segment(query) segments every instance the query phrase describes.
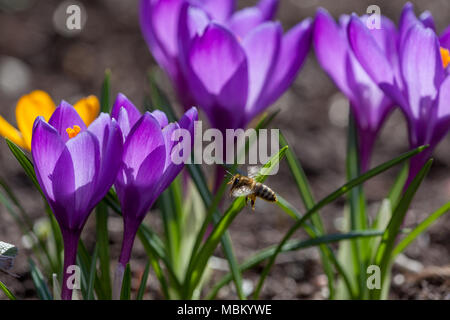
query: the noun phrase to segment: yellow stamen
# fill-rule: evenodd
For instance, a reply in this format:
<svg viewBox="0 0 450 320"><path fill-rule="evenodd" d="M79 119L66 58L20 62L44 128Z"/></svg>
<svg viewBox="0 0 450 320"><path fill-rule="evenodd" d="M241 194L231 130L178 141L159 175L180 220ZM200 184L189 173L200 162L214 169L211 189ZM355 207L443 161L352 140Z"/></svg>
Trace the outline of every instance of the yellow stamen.
<svg viewBox="0 0 450 320"><path fill-rule="evenodd" d="M441 46L440 51L441 55L444 69L449 65L450 61L450 54L449 50L442 47Z"/></svg>
<svg viewBox="0 0 450 320"><path fill-rule="evenodd" d="M70 128L70 127L66 129L67 134L68 132L69 139L76 137L81 130L81 129L78 125L74 125L73 128Z"/></svg>

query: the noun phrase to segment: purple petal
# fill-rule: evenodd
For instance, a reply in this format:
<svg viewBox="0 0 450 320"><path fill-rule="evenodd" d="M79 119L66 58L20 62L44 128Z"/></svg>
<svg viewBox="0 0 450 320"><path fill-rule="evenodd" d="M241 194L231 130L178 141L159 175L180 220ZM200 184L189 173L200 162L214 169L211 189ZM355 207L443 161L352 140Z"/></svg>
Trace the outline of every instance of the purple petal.
<svg viewBox="0 0 450 320"><path fill-rule="evenodd" d="M316 14L313 37L314 46L317 59L321 66L330 76L342 92L350 99L352 99L354 93L349 86L347 81L346 64L349 48L346 36L326 10L322 9L319 9Z"/></svg>
<svg viewBox="0 0 450 320"><path fill-rule="evenodd" d="M169 56L174 57L178 54L177 37L177 25L181 6L184 1L178 0L160 0L158 1L153 1L153 4L151 14L152 24L156 39L167 54Z"/></svg>
<svg viewBox="0 0 450 320"><path fill-rule="evenodd" d="M439 88L443 79L444 73L442 64L438 39L432 30L419 25L415 25L410 30L405 39L401 54L401 66L407 89L407 95L412 114L416 119L425 116L429 111L437 96Z"/></svg>
<svg viewBox="0 0 450 320"><path fill-rule="evenodd" d="M281 49L278 56L278 60L273 73L272 78L267 87L266 93L261 103L266 107L278 99L281 95L293 82L309 51L312 33L312 19L306 19L295 26L284 35L281 44Z"/></svg>
<svg viewBox="0 0 450 320"><path fill-rule="evenodd" d="M438 106L437 118L440 119L450 116L450 76L447 76L445 80L442 82L439 93L439 97L437 106Z"/></svg>
<svg viewBox="0 0 450 320"><path fill-rule="evenodd" d="M414 8L412 4L408 1L403 7L399 23L399 32L400 38L399 43L402 44L408 32L411 27L417 24L421 24L421 23L417 18L414 12Z"/></svg>
<svg viewBox="0 0 450 320"><path fill-rule="evenodd" d="M191 2L197 5L207 12L213 19L221 23L225 22L231 15L234 10L235 4L235 0L219 0L221 1L213 0L200 0L192 1Z"/></svg>
<svg viewBox="0 0 450 320"><path fill-rule="evenodd" d="M49 120L49 124L55 128L58 132L64 142L69 141L69 135L65 129L72 128L76 125L80 127L82 133L86 129L86 125L73 107L73 106L69 104L63 100L60 104L56 109Z"/></svg>
<svg viewBox="0 0 450 320"><path fill-rule="evenodd" d="M191 141L179 141L170 143L170 145L166 144L166 151L168 151L169 159L166 159L166 164L163 177L162 176L161 182L158 189L160 193L165 190L180 172L184 166L184 162L180 164L176 164L172 161L172 157L175 152L181 152L177 148L178 144L182 150L184 143L190 143L191 151L194 143L194 123L198 118L198 113L196 108L191 108L182 117L179 122L179 126L175 127L188 130L190 137ZM169 130L164 132L166 141L170 139L170 134ZM190 155L188 154L177 155L187 160Z"/></svg>
<svg viewBox="0 0 450 320"><path fill-rule="evenodd" d="M141 220L150 206L158 196L156 192L163 170L165 163L165 144L160 125L157 121L150 113L146 112L136 124L133 128L128 137L124 147L123 158L123 166L119 174L115 185L125 219L136 219Z"/></svg>
<svg viewBox="0 0 450 320"><path fill-rule="evenodd" d="M194 124L194 122L198 120L198 113L197 108L193 107L192 107L184 113L183 117L180 119L178 123L179 123L180 127L188 130L191 132L191 136L193 134Z"/></svg>
<svg viewBox="0 0 450 320"><path fill-rule="evenodd" d="M273 22L268 22L261 25L248 34L243 43L243 46L247 56L249 73L249 90L246 111L252 114L248 117L251 118L261 111L262 106L258 103L258 99L264 92L266 87L272 79L271 75L276 65L278 56L282 34L281 24Z"/></svg>
<svg viewBox="0 0 450 320"><path fill-rule="evenodd" d="M124 145L123 160L125 167L123 170L126 171L126 176L131 178L136 179L139 169L143 162L153 150L160 146L164 146L164 139L161 132L161 128L158 122L151 114L147 112L141 118L132 129Z"/></svg>
<svg viewBox="0 0 450 320"><path fill-rule="evenodd" d="M94 134L99 141L100 149L100 165L98 182L96 188L96 194L94 203L98 202L104 197L115 181L122 162L123 145L122 134L116 121L110 118L108 114L103 113L89 126L88 131Z"/></svg>
<svg viewBox="0 0 450 320"><path fill-rule="evenodd" d="M92 199L96 192L97 179L100 166L100 153L98 140L90 131L84 131L68 141L66 146L71 158L61 157L55 167L53 174L53 190L56 200L60 206L65 208L66 219L69 229L78 229L82 227L95 203L92 203Z"/></svg>
<svg viewBox="0 0 450 320"><path fill-rule="evenodd" d="M151 112L151 115L157 120L161 127L162 128L163 128L168 125L168 119L165 113L159 110L154 110L156 111Z"/></svg>
<svg viewBox="0 0 450 320"><path fill-rule="evenodd" d="M419 18L422 23L425 27L430 28L434 31L436 31L435 24L433 17L430 11L426 10L421 14Z"/></svg>
<svg viewBox="0 0 450 320"><path fill-rule="evenodd" d="M166 39L164 38L161 40L156 37L160 35L155 34L155 29L153 23L153 12L154 0L140 0L140 23L142 32L144 37L151 52L155 59L164 69L168 70L169 74L172 74L173 70L173 59L169 56L167 51L165 47L160 43ZM173 15L176 16L177 12L172 12Z"/></svg>
<svg viewBox="0 0 450 320"><path fill-rule="evenodd" d="M129 123L129 127L132 128L139 119L140 119L141 115L140 111L136 108L132 102L123 94L119 93L117 96L112 108L111 115L111 117L117 120L119 119L119 115L122 107L126 110Z"/></svg>
<svg viewBox="0 0 450 320"><path fill-rule="evenodd" d="M176 123L171 123L162 130L163 138L164 136L165 146L165 153L166 151L164 170L169 166L172 162L171 154L173 146L175 145L175 140L174 142L172 138L175 130L177 130L181 127Z"/></svg>
<svg viewBox="0 0 450 320"><path fill-rule="evenodd" d="M192 42L193 39L198 36L201 36L206 28L210 21L205 12L199 8L191 6L187 2L182 5L178 27L179 39L178 38L179 54L179 60L181 68L185 73L190 73L189 60L189 54Z"/></svg>
<svg viewBox="0 0 450 320"><path fill-rule="evenodd" d="M379 83L383 83L394 84L394 74L392 68L392 66L384 53L377 43L371 35L368 29L357 16L352 16L348 28L348 35L351 46L356 57L366 71L373 79L375 81Z"/></svg>
<svg viewBox="0 0 450 320"><path fill-rule="evenodd" d="M35 121L32 138L31 149L36 175L39 185L49 201L54 201L55 199L53 192L52 179L52 175L56 164L61 155L66 148L64 143L57 131L45 121L43 117L37 117Z"/></svg>
<svg viewBox="0 0 450 320"><path fill-rule="evenodd" d="M355 113L356 119L360 132L364 131L371 135L376 135L389 111L392 109L393 105L392 101L386 97L384 93L365 71L353 56L349 55L346 63L347 69L347 80L349 85L353 90L353 96L351 100L352 108ZM371 139L374 140L375 136Z"/></svg>
<svg viewBox="0 0 450 320"><path fill-rule="evenodd" d="M450 50L450 26L448 26L441 35L439 41L440 41L440 45L445 48L449 50Z"/></svg>
<svg viewBox="0 0 450 320"><path fill-rule="evenodd" d="M189 64L192 71L191 78L192 91L196 95L199 105L212 115L213 111L211 107L216 106L224 108L231 112L237 112L244 109L247 98L248 75L246 55L243 49L232 34L227 29L215 24L210 24L207 28L202 36L195 39L190 52L189 59Z"/></svg>
<svg viewBox="0 0 450 320"><path fill-rule="evenodd" d="M433 131L433 136L432 141L437 144L448 132L450 129L450 103L449 105L450 97L450 77L446 77L442 84L440 88L439 98L437 102L437 106L436 123L435 127Z"/></svg>
<svg viewBox="0 0 450 320"><path fill-rule="evenodd" d="M230 19L228 25L230 29L236 36L241 42L249 32L260 24L265 21L263 14L257 7L248 7L234 13Z"/></svg>
<svg viewBox="0 0 450 320"><path fill-rule="evenodd" d="M257 6L262 13L263 19L266 20L271 20L275 16L278 6L279 1L277 0L260 0Z"/></svg>
<svg viewBox="0 0 450 320"><path fill-rule="evenodd" d="M130 123L128 116L128 114L125 108L120 108L119 114L117 120L118 125L121 130L123 137L123 141L124 143L128 135L131 130Z"/></svg>

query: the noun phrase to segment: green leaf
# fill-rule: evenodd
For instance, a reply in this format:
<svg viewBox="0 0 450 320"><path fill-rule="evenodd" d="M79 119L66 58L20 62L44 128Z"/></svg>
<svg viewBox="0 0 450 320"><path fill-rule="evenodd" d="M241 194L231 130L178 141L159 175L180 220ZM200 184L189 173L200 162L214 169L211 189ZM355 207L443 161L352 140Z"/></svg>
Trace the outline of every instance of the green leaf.
<svg viewBox="0 0 450 320"><path fill-rule="evenodd" d="M366 291L365 277L366 263L366 253L368 253L368 246L367 239L353 239L351 242L351 257L353 273L355 279L358 279L358 296L363 297ZM347 157L346 161L347 169L347 181L357 178L360 174L360 166L357 129L353 113L350 108L349 114ZM350 223L350 230L363 230L367 229L367 220L365 199L362 184L352 189L349 193Z"/></svg>
<svg viewBox="0 0 450 320"><path fill-rule="evenodd" d="M92 259L91 258L82 240L80 240L78 246L76 261L81 270L81 289L82 295L85 300L88 300L88 291L89 272L91 264L90 263Z"/></svg>
<svg viewBox="0 0 450 320"><path fill-rule="evenodd" d="M390 264L392 259L392 251L394 247L395 241L398 235L406 213L412 200L422 181L424 179L430 168L432 163L432 159L430 159L416 176L411 183L400 200L392 215L391 219L383 235L382 240L378 248L375 260L375 264L379 266L381 271L381 278L382 288L384 285L384 281ZM381 290L373 290L372 295L376 298L380 297Z"/></svg>
<svg viewBox="0 0 450 320"><path fill-rule="evenodd" d="M105 74L104 79L102 84L100 101L101 107L101 112L108 113L110 113L111 105L110 99L111 95L111 85L110 80L111 76L111 72L108 68L105 72Z"/></svg>
<svg viewBox="0 0 450 320"><path fill-rule="evenodd" d="M289 147L286 154L286 159L300 195L306 209L310 209L316 204L308 181L303 169L292 148ZM329 294L329 298L333 299L335 290L334 287L334 275L328 255L335 255L331 249L321 245L319 246L322 263L328 282ZM325 233L324 231L323 222L318 214L313 216L311 220L318 233L310 233L310 237L316 237ZM283 147L289 144L284 136L280 131L280 146ZM297 215L294 219L299 219L301 215ZM277 203L281 204L280 199ZM336 257L334 261L337 261Z"/></svg>
<svg viewBox="0 0 450 320"><path fill-rule="evenodd" d="M93 300L94 298L94 286L96 274L96 267L98 255L99 248L96 244L90 265L89 273L89 277L86 300Z"/></svg>
<svg viewBox="0 0 450 320"><path fill-rule="evenodd" d="M396 158L380 165L372 169L355 179L348 182L321 200L311 209L306 212L305 215L294 224L282 239L273 255L270 259L263 271L254 294L255 299L257 299L265 279L274 263L278 254L283 246L296 231L314 214L323 207L346 193L356 186L400 163L419 153L424 150L427 146L422 146L403 154Z"/></svg>
<svg viewBox="0 0 450 320"><path fill-rule="evenodd" d="M40 187L35 174L34 167L32 163L22 150L13 142L6 138L5 139L7 144L9 148L24 170L27 175L31 180L43 197L45 198Z"/></svg>
<svg viewBox="0 0 450 320"><path fill-rule="evenodd" d="M405 164L402 168L395 181L389 193L388 197L390 201L392 207L396 206L399 200L402 195L403 189L408 176L409 168L408 164Z"/></svg>
<svg viewBox="0 0 450 320"><path fill-rule="evenodd" d="M179 182L179 180L175 180L161 195L158 199L157 203L161 212L165 234L166 246L170 263L174 268L178 278L181 278L181 267L178 262L179 262L180 247L182 239L181 238L181 226L178 224L182 221L181 204L182 200L177 192L174 190Z"/></svg>
<svg viewBox="0 0 450 320"><path fill-rule="evenodd" d="M40 187L36 177L33 164L31 161L19 147L11 141L6 138L7 144L13 154L23 168L25 172L40 193L45 202L46 199ZM51 212L51 211L46 201L46 211L51 223L53 236L57 250L57 256L62 250L62 237L58 226L56 220ZM59 271L62 267L61 264L61 260L58 255L56 260L57 264L57 268Z"/></svg>
<svg viewBox="0 0 450 320"><path fill-rule="evenodd" d="M200 280L208 261L218 244L223 234L225 233L229 226L237 215L245 206L245 199L241 197L235 200L221 218L200 250L193 263L186 274L191 276L185 284L187 293L186 297L190 297L193 291ZM262 169L263 174L259 176L259 181L262 182L267 178L267 174L277 166L285 154L288 148L287 146L283 148L264 165Z"/></svg>
<svg viewBox="0 0 450 320"><path fill-rule="evenodd" d="M407 236L400 241L394 249L391 255L394 257L405 250L418 236L426 230L440 217L446 213L450 210L450 201L443 206L434 212L425 219L420 223L410 232L409 232Z"/></svg>
<svg viewBox="0 0 450 320"><path fill-rule="evenodd" d="M3 291L6 296L11 300L16 300L16 298L12 292L8 289L4 283L0 281L0 287L1 291Z"/></svg>
<svg viewBox="0 0 450 320"><path fill-rule="evenodd" d="M329 268L330 276L327 275L328 280L334 282L334 272L331 267L331 265L334 265L336 269L342 277L347 289L351 296L354 296L352 287L347 273L335 255L331 247L325 244L318 245L323 259L330 262ZM283 198L279 195L277 195L278 200L277 205L290 216L295 220L299 220L301 218L301 214L289 203ZM314 225L311 225L305 222L304 228L308 235L312 238L316 238L320 236L320 233ZM334 294L331 290L329 298L330 299L334 298ZM329 289L331 286L334 290L334 284L330 285L329 283Z"/></svg>
<svg viewBox="0 0 450 320"><path fill-rule="evenodd" d="M176 289L181 290L181 285L179 282L170 262L166 258L164 250L158 246L160 245L155 245L155 242L158 242L156 234L149 232L149 228L145 228L143 224L138 231L138 236L142 243L159 282L163 293L166 299L170 299L169 288L163 272L157 258L161 259L165 263L168 272L170 276L171 281L173 285Z"/></svg>
<svg viewBox="0 0 450 320"><path fill-rule="evenodd" d="M105 300L110 300L112 297L112 292L110 270L109 236L108 233L108 209L105 203L103 201L97 205L96 212L96 238L98 250L99 264L100 271L99 280L99 286L101 289L96 291L100 299Z"/></svg>
<svg viewBox="0 0 450 320"><path fill-rule="evenodd" d="M371 230L364 230L362 231L353 231L343 234L331 234L310 239L304 240L290 240L282 247L281 252L287 252L299 250L325 244L332 243L355 238L364 237L375 237L383 235L383 231ZM252 268L271 257L275 252L277 246L270 246L270 247L263 249L256 253L239 266L240 271L243 272ZM227 273L219 282L217 282L207 297L207 299L214 299L220 289L231 281L231 274Z"/></svg>
<svg viewBox="0 0 450 320"><path fill-rule="evenodd" d="M120 298L120 300L130 300L131 294L131 273L130 266L131 265L127 264L124 274L121 291Z"/></svg>
<svg viewBox="0 0 450 320"><path fill-rule="evenodd" d="M146 290L147 284L150 268L151 263L148 261L145 268L144 272L142 276L141 282L139 288L136 300L142 300Z"/></svg>
<svg viewBox="0 0 450 320"><path fill-rule="evenodd" d="M38 296L41 300L52 300L52 295L51 297L50 291L46 283L42 274L38 268L35 264L31 259L28 259L31 270L31 276L37 292Z"/></svg>

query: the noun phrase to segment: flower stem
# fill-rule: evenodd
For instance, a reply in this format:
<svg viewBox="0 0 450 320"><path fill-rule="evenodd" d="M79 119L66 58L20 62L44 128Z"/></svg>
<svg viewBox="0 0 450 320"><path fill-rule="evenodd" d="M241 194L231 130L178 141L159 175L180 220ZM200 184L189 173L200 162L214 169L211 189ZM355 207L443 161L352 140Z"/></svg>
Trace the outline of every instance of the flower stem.
<svg viewBox="0 0 450 320"><path fill-rule="evenodd" d="M76 287L74 282L68 280L74 276L69 268L76 265L76 256L77 252L78 244L80 237L81 231L77 230L66 230L62 230L64 246L64 259L63 276L62 289L61 296L62 300L72 300L72 293L74 288Z"/></svg>
<svg viewBox="0 0 450 320"><path fill-rule="evenodd" d="M125 220L124 223L124 229L122 247L121 252L117 266L115 271L113 287L113 300L119 300L121 292L123 278L125 269L130 260L132 249L139 225L135 223L130 223Z"/></svg>

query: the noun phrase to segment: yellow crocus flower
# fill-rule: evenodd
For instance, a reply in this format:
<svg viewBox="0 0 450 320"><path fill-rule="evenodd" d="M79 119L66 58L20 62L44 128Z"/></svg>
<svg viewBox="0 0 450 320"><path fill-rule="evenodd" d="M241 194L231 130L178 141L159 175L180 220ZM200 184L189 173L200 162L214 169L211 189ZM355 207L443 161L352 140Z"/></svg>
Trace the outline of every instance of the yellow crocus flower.
<svg viewBox="0 0 450 320"><path fill-rule="evenodd" d="M18 130L10 124L2 117L0 115L0 135L9 139L22 148L29 150L31 149L31 141L33 125L36 117L41 116L48 122L56 107L51 97L46 92L39 90L35 90L28 94L21 97L17 103L16 108L16 118ZM97 117L100 109L98 98L92 95L78 101L74 106L80 116L87 126Z"/></svg>

